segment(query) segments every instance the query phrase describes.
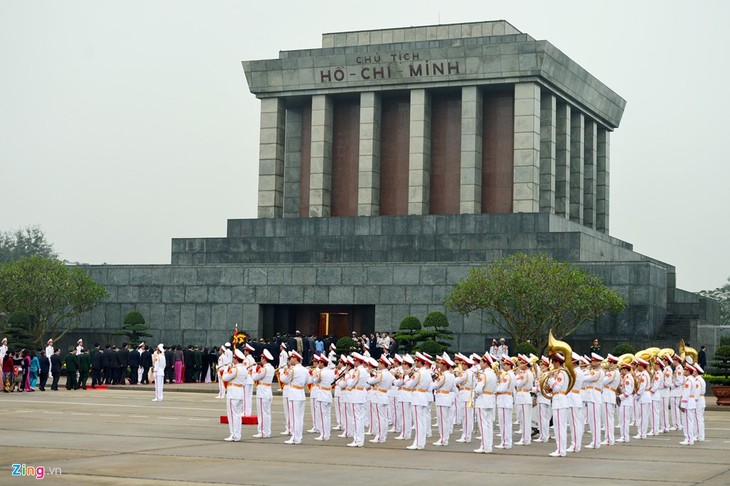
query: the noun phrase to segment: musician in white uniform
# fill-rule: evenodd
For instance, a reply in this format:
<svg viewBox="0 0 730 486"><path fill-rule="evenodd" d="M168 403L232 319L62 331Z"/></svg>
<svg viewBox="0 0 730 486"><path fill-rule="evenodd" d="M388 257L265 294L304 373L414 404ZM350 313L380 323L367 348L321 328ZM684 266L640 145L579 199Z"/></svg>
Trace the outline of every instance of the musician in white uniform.
<svg viewBox="0 0 730 486"><path fill-rule="evenodd" d="M383 443L386 441L388 429L388 392L392 388L393 376L388 369L389 359L383 354L377 363L378 369L372 373L371 377L367 379L367 383L371 386L372 400L374 407L373 427L374 433L374 438L369 441L373 443Z"/></svg>
<svg viewBox="0 0 730 486"><path fill-rule="evenodd" d="M695 395L697 402L695 412L696 433L695 437L697 441L705 441L705 420L704 416L706 405L705 397L706 389L706 383L702 375L705 372L699 364L693 365L694 370L693 377L695 381Z"/></svg>
<svg viewBox="0 0 730 486"><path fill-rule="evenodd" d="M651 384L651 378L647 370L649 363L638 357L635 361L637 366L637 370L636 374L639 381L636 386L637 388L638 405L640 409L638 414L637 433L634 437L636 439L645 439L647 435L647 431L651 409L651 394L650 390Z"/></svg>
<svg viewBox="0 0 730 486"><path fill-rule="evenodd" d="M413 444L406 448L410 450L424 450L427 433L427 429L431 427L430 419L425 409L429 406L428 394L430 394L431 376L430 368L432 364L430 360L420 353L416 353L416 367L414 372L410 379L407 379L404 385L411 393L411 403L413 410L416 432Z"/></svg>
<svg viewBox="0 0 730 486"><path fill-rule="evenodd" d="M494 363L494 358L488 353L485 354L480 361L480 370L475 373L476 384L473 391L473 404L476 414L476 421L478 425L481 436L480 447L474 450L475 453L491 453L493 446L494 421L496 401L495 395L497 387L497 377L492 367Z"/></svg>
<svg viewBox="0 0 730 486"><path fill-rule="evenodd" d="M547 380L547 386L552 390L552 402L551 404L556 445L556 450L548 455L552 457L566 457L568 409L572 408L567 395L568 393L569 377L567 372L563 367L566 358L560 353L556 353L551 356L553 368Z"/></svg>
<svg viewBox="0 0 730 486"><path fill-rule="evenodd" d="M672 384L670 392L670 396L672 425L669 429L671 431L682 429L682 421L680 408L680 404L684 381L685 378L682 363L682 359L678 353L673 356L673 361L675 365L672 378Z"/></svg>
<svg viewBox="0 0 730 486"><path fill-rule="evenodd" d="M269 351L264 348L261 358L261 363L253 372L252 377L256 384L256 395L258 415L258 433L253 436L255 438L269 438L271 435L271 414L272 392L271 387L275 372L271 364L273 357Z"/></svg>
<svg viewBox="0 0 730 486"><path fill-rule="evenodd" d="M306 398L304 389L307 381L308 372L301 364L303 357L296 351L291 351L289 361L290 368L289 372L281 376L281 381L287 383L289 410L289 417L292 437L288 440L284 442L287 444L300 444L302 439L305 402Z"/></svg>
<svg viewBox="0 0 730 486"><path fill-rule="evenodd" d="M454 401L456 393L455 376L451 370L454 365L454 363L446 353L442 357L437 357L438 374L435 381L432 382L431 388L435 394L435 400L437 415L437 423L439 434L439 439L432 444L436 446L444 446L448 445L450 435L453 429Z"/></svg>
<svg viewBox="0 0 730 486"><path fill-rule="evenodd" d="M250 416L252 413L252 402L254 381L252 377L252 370L256 363L250 352L256 351L254 347L247 343L246 344L243 351L245 357L242 363L246 371L246 378L244 386L243 403L245 416Z"/></svg>
<svg viewBox="0 0 730 486"><path fill-rule="evenodd" d="M496 405L501 437L501 443L493 447L501 449L512 449L512 421L513 399L515 388L515 379L512 370L515 363L507 354L502 354L501 361L502 371L500 375L496 391Z"/></svg>
<svg viewBox="0 0 730 486"><path fill-rule="evenodd" d="M695 380L693 376L694 370L693 361L691 357L687 357L684 365L685 381L680 403L683 420L683 424L684 440L679 443L682 445L693 445L696 439L696 412L697 402L696 397Z"/></svg>
<svg viewBox="0 0 730 486"><path fill-rule="evenodd" d="M230 343L226 342L223 346L220 347L220 353L218 357L217 367L218 379L218 384L219 392L216 398L225 398L226 394L226 390L223 382L221 378L223 373L232 363L232 353L230 349Z"/></svg>
<svg viewBox="0 0 730 486"><path fill-rule="evenodd" d="M628 443L630 440L630 434L629 429L635 403L634 397L636 384L633 376L631 372L631 365L628 363L620 363L620 373L621 375L619 389L619 398L620 402L619 409L619 423L620 437L615 441L621 443Z"/></svg>
<svg viewBox="0 0 730 486"><path fill-rule="evenodd" d="M600 411L603 400L602 396L603 392L603 375L601 367L603 357L595 353L591 353L590 364L590 368L585 370L584 375L584 386L586 390L585 399L585 403L587 411L587 419L591 433L591 440L585 447L589 449L596 449L600 448L601 442L601 415Z"/></svg>
<svg viewBox="0 0 730 486"><path fill-rule="evenodd" d="M575 374L575 381L572 390L567 394L568 402L570 406L568 410L568 424L570 428L572 437L572 444L565 450L568 452L580 452L581 448L585 425L584 404L581 396L581 392L583 384L583 371L578 368L574 368ZM579 355L573 352L572 357L576 366L581 363L584 365L588 362Z"/></svg>
<svg viewBox="0 0 730 486"><path fill-rule="evenodd" d="M515 443L515 445L530 445L532 432L532 400L531 393L534 383L534 375L530 368L532 364L527 356L519 353L517 363L518 371L515 375L515 388L514 405L520 427L521 435L520 440Z"/></svg>
<svg viewBox="0 0 730 486"><path fill-rule="evenodd" d="M366 395L367 381L368 373L364 365L366 358L362 355L358 353L353 353L352 357L354 361L355 367L352 374L347 381L347 387L349 390L349 402L351 406L353 417L353 441L346 445L350 447L363 447L364 443L365 413Z"/></svg>
<svg viewBox="0 0 730 486"><path fill-rule="evenodd" d="M475 372L473 368L476 362L471 358L461 354L458 359L465 364L466 368L462 370L455 381L458 391L456 402L457 408L457 416L456 421L462 423L462 432L461 437L455 442L464 443L470 443L472 439L472 435L474 427L474 419L475 411L474 404L469 406L470 401L473 402L473 391L476 381L474 377ZM481 362L481 357L477 365Z"/></svg>
<svg viewBox="0 0 730 486"><path fill-rule="evenodd" d="M538 414L538 422L539 436L533 441L539 443L544 442L548 442L550 437L550 422L552 413L551 406L551 400L542 395L540 388L540 380L544 374L548 373L550 366L549 358L542 356L539 363L538 374L535 378L535 383L534 387L536 391Z"/></svg>
<svg viewBox="0 0 730 486"><path fill-rule="evenodd" d="M314 439L322 442L330 440L331 424L332 387L335 377L335 369L329 366L329 359L322 354L319 358L318 391L315 404L316 409L316 413L319 417L318 422L320 425L320 435Z"/></svg>
<svg viewBox="0 0 730 486"><path fill-rule="evenodd" d="M605 434L605 439L600 443L603 445L614 445L615 441L615 417L617 394L616 394L621 378L619 371L617 368L618 358L609 353L607 359L608 365L602 381L602 405L604 410L603 414Z"/></svg>
<svg viewBox="0 0 730 486"><path fill-rule="evenodd" d="M221 379L224 383L226 387L226 395L227 415L230 435L223 440L238 442L241 438L241 428L242 424L244 387L247 375L245 367L242 363L245 359L244 353L237 348L233 354L233 362L223 372Z"/></svg>

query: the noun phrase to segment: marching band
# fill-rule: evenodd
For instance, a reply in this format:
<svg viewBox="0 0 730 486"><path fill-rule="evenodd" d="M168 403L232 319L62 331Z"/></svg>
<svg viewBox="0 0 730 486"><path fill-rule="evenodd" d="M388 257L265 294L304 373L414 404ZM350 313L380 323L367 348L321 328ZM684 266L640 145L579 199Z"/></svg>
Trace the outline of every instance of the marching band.
<svg viewBox="0 0 730 486"><path fill-rule="evenodd" d="M305 391L309 389L312 426L307 432L317 434L316 441L329 441L331 430L342 431L338 437L350 439L348 447L363 447L366 435L371 436L370 443L384 443L391 432L396 440L412 441L407 450L423 450L434 426L439 434L434 446L447 447L453 434L459 434L458 443L471 443L476 428L479 443L474 453L491 453L493 448L506 449L554 440L557 447L549 456L563 457L582 448L593 449L680 430L684 433L683 446L704 440L705 384L695 351L680 341L680 350L652 348L623 356L578 355L565 343L555 340L551 333L546 356L494 356L488 351L482 355L456 353L453 358L446 353L434 359L426 353L389 357L384 355L378 360L357 352L337 357L335 350L315 356L313 367L303 368L301 355L282 346L279 369L272 368L273 357L267 349L262 353L260 363L253 362L249 348L234 351L231 362L221 369L221 381L226 384L230 433L226 441L239 441L241 437L241 414L250 414L251 395L248 388L255 385L258 421L257 439L271 438L272 381L278 379L284 398L287 444L300 444L303 438ZM513 415L516 419L518 440L512 444ZM494 444L495 420L498 424L498 442ZM585 424L590 439L583 445ZM432 402L435 406L435 425L431 417ZM632 437L629 431L632 424L637 432ZM331 424L333 406L336 424Z"/></svg>

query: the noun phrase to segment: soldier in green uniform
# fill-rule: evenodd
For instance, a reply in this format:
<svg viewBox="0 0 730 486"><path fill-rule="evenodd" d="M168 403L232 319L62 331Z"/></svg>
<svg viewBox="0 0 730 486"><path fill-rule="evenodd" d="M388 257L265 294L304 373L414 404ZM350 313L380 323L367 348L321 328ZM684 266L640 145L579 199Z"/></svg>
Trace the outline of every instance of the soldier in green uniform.
<svg viewBox="0 0 730 486"><path fill-rule="evenodd" d="M91 367L91 357L85 348L82 348L81 353L78 357L79 369L79 384L82 389L87 390L86 383L88 378Z"/></svg>
<svg viewBox="0 0 730 486"><path fill-rule="evenodd" d="M78 389L78 386L76 374L79 368L78 364L78 360L76 354L76 348L72 346L69 349L69 353L65 356L66 374L67 379L66 382L66 390Z"/></svg>

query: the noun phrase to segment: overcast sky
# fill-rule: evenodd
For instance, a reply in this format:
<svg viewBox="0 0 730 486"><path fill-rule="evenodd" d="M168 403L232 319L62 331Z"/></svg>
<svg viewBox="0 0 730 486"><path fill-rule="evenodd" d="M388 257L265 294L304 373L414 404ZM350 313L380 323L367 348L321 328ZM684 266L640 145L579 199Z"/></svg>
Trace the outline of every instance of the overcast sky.
<svg viewBox="0 0 730 486"><path fill-rule="evenodd" d="M729 218L730 159L725 144L729 134L730 2L724 1L468 1L270 1L14 1L0 1L0 232L39 224L63 259L88 263L170 263L171 237L224 237L227 219L256 217L259 101L249 93L240 61L276 58L279 50L321 47L321 33L503 19L539 40L548 40L628 101L623 121L611 138L611 235L634 244L636 251L677 266L678 286L693 291L721 286L730 275Z"/></svg>

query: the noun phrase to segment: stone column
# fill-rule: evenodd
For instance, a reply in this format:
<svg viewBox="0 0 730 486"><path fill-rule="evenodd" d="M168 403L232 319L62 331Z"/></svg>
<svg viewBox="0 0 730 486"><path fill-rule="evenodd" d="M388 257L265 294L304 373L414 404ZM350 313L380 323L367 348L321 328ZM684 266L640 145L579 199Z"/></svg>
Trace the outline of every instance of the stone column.
<svg viewBox="0 0 730 486"><path fill-rule="evenodd" d="M329 217L331 213L332 158L333 122L333 106L332 99L325 95L314 95L312 99L311 144L310 195L310 217Z"/></svg>
<svg viewBox="0 0 730 486"><path fill-rule="evenodd" d="M544 89L541 96L540 133L540 212L555 213L556 189L556 163L557 121L557 101L555 95Z"/></svg>
<svg viewBox="0 0 730 486"><path fill-rule="evenodd" d="M597 175L596 198L596 230L609 234L609 203L610 199L609 195L610 155L610 133L608 129L602 127L598 129L597 156Z"/></svg>
<svg viewBox="0 0 730 486"><path fill-rule="evenodd" d="M583 220L583 214L584 154L584 115L578 109L573 109L571 115L570 162L570 219L582 224Z"/></svg>
<svg viewBox="0 0 730 486"><path fill-rule="evenodd" d="M556 214L568 218L570 214L570 185L571 181L570 177L571 141L571 107L565 103L558 103L556 117L556 179L555 202Z"/></svg>
<svg viewBox="0 0 730 486"><path fill-rule="evenodd" d="M284 137L285 103L283 99L277 98L261 99L260 130L259 178L258 199L258 218L277 218L282 217L283 207L284 168Z"/></svg>
<svg viewBox="0 0 730 486"><path fill-rule="evenodd" d="M481 212L482 190L482 139L483 105L482 94L478 87L471 86L462 88L461 152L460 213L465 214L477 214Z"/></svg>
<svg viewBox="0 0 730 486"><path fill-rule="evenodd" d="M284 186L283 215L285 218L290 217L299 217L301 181L302 113L301 108L286 108L285 137L284 174Z"/></svg>
<svg viewBox="0 0 730 486"><path fill-rule="evenodd" d="M595 228L596 206L595 208L596 185L597 147L597 124L594 120L586 119L584 129L585 129L584 148L584 199L583 224L591 228Z"/></svg>
<svg viewBox="0 0 730 486"><path fill-rule="evenodd" d="M380 141L381 119L381 99L379 93L369 92L362 92L360 98L360 127L358 193L358 216L377 216L379 212L380 184Z"/></svg>
<svg viewBox="0 0 730 486"><path fill-rule="evenodd" d="M516 83L515 88L514 113L514 155L513 212L539 212L540 175L540 125L541 93L540 86L535 83Z"/></svg>
<svg viewBox="0 0 730 486"><path fill-rule="evenodd" d="M430 172L431 136L431 102L429 93L423 89L411 90L410 123L408 200L408 214L419 215L429 214Z"/></svg>

